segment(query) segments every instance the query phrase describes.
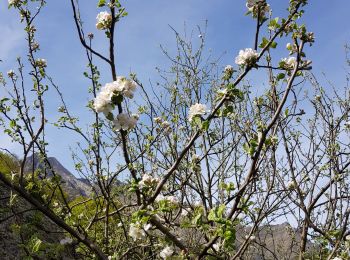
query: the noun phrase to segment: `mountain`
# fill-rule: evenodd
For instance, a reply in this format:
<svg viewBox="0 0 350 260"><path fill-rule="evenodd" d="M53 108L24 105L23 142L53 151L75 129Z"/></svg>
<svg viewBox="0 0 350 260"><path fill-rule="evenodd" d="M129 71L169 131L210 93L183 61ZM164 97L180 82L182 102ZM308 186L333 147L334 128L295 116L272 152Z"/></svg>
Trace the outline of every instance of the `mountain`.
<svg viewBox="0 0 350 260"><path fill-rule="evenodd" d="M54 157L48 157L49 166L43 162L37 154L33 156L28 157L25 166L25 171L27 174L34 171L38 169L42 170L47 169L46 172L48 177L53 177L53 172L61 177L62 186L64 191L68 193L69 197L74 198L80 196L88 196L91 190L91 186L88 180L81 178L77 178L69 171ZM50 166L52 169L51 171Z"/></svg>

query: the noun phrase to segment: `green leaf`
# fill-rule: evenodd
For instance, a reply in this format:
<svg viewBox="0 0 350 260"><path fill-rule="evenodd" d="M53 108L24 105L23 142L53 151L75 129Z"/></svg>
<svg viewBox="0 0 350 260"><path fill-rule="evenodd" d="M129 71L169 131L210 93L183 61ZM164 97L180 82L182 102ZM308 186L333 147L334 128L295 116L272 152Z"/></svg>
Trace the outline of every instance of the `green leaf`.
<svg viewBox="0 0 350 260"><path fill-rule="evenodd" d="M40 245L41 247L42 241L38 238L34 238L33 243L32 252L35 253L39 251L40 249Z"/></svg>
<svg viewBox="0 0 350 260"><path fill-rule="evenodd" d="M112 113L110 112L106 117L108 120L113 121L114 119L114 117Z"/></svg>
<svg viewBox="0 0 350 260"><path fill-rule="evenodd" d="M207 120L202 122L202 127L201 128L203 131L207 131L209 128L210 122Z"/></svg>
<svg viewBox="0 0 350 260"><path fill-rule="evenodd" d="M277 46L277 42L272 42L270 46L271 48L275 49Z"/></svg>
<svg viewBox="0 0 350 260"><path fill-rule="evenodd" d="M281 80L285 78L285 74L283 73L279 73L276 78L278 79L276 80Z"/></svg>
<svg viewBox="0 0 350 260"><path fill-rule="evenodd" d="M284 113L285 117L288 117L289 113L289 109L287 108Z"/></svg>
<svg viewBox="0 0 350 260"><path fill-rule="evenodd" d="M106 2L106 0L99 0L98 5L98 7L102 7L105 6Z"/></svg>
<svg viewBox="0 0 350 260"><path fill-rule="evenodd" d="M279 18L277 16L276 18L271 20L268 26L269 29L271 30L275 30L279 28L280 26L278 23Z"/></svg>
<svg viewBox="0 0 350 260"><path fill-rule="evenodd" d="M265 48L269 41L264 37L262 39L261 45L260 43L259 48Z"/></svg>

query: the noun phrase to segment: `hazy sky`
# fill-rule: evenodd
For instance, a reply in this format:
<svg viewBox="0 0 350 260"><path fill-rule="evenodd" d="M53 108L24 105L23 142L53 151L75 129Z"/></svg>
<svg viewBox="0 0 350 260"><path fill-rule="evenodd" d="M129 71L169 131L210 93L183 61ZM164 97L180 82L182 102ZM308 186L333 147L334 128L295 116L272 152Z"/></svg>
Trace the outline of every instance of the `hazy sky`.
<svg viewBox="0 0 350 260"><path fill-rule="evenodd" d="M225 53L221 61L222 65L234 64L234 58L240 49L253 46L254 21L246 15L245 0L126 0L122 1L130 15L117 24L116 54L118 75L127 75L130 71L136 72L145 85L156 76L155 67L166 67L167 61L160 49L160 43L172 52L175 46L174 35L168 25L183 33L185 23L189 32L198 25L203 27L208 19L206 48L212 50L214 57ZM69 0L49 1L37 21L38 34L42 52L40 56L48 60L48 67L47 71L61 88L73 113L80 114L85 108L85 104L88 99L87 90L89 83L83 76L83 72L86 68L87 60L78 40L75 29ZM316 42L312 48L307 49L308 58L312 60L314 71L318 76L325 71L329 79L340 86L345 82L344 65L344 45L350 42L350 20L349 16L350 0L310 0L306 12L304 20L310 31L315 32ZM6 0L0 0L0 57L3 61L0 65L0 71L5 72L14 67L16 56L25 57L25 47L23 26L19 21L19 16L13 9L8 10ZM69 146L74 146L74 135L66 131L59 131L49 128L48 133L50 146L49 151L51 156L55 156L68 168L72 170L73 166L69 156ZM97 10L95 1L83 0L81 9L85 31L95 33L94 46L101 51L107 46L103 32L95 30L96 14L104 9ZM284 17L289 0L269 0L275 16ZM54 112L59 105L58 97L51 92L47 101L50 120L57 118ZM101 66L102 84L111 80L110 72L107 66ZM0 134L0 147L7 147L16 152L16 147ZM289 55L283 46L281 55ZM0 89L0 96L5 93Z"/></svg>

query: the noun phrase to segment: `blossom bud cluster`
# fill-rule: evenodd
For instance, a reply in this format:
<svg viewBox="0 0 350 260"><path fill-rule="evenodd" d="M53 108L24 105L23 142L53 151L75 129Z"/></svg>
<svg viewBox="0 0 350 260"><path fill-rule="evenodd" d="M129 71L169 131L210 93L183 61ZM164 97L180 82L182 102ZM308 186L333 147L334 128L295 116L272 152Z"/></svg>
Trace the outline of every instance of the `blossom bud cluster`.
<svg viewBox="0 0 350 260"><path fill-rule="evenodd" d="M165 247L160 253L160 257L164 259L167 259L173 255L174 251L173 247L169 246Z"/></svg>
<svg viewBox="0 0 350 260"><path fill-rule="evenodd" d="M96 28L99 30L104 30L110 28L112 23L112 15L106 11L103 11L98 14L96 18L97 19Z"/></svg>
<svg viewBox="0 0 350 260"><path fill-rule="evenodd" d="M115 129L118 130L128 130L132 129L136 126L139 116L136 114L132 114L130 117L128 114L124 113L119 113L113 121Z"/></svg>
<svg viewBox="0 0 350 260"><path fill-rule="evenodd" d="M38 59L35 61L35 65L39 67L39 68L43 68L47 67L47 61L44 59Z"/></svg>
<svg viewBox="0 0 350 260"><path fill-rule="evenodd" d="M71 244L73 241L71 238L67 237L65 238L61 240L60 239L60 244L63 245Z"/></svg>
<svg viewBox="0 0 350 260"><path fill-rule="evenodd" d="M32 43L31 44L31 48L33 51L37 51L38 50L40 46L39 43L35 42L34 42Z"/></svg>
<svg viewBox="0 0 350 260"><path fill-rule="evenodd" d="M297 61L296 57L289 57L287 58L283 58L280 63L280 67L286 69L286 70L290 70L294 69L297 63ZM309 66L312 62L309 60L303 60L301 61L300 62L300 68Z"/></svg>
<svg viewBox="0 0 350 260"><path fill-rule="evenodd" d="M144 174L140 182L139 183L139 187L142 188L147 187L145 188L151 187L155 187L159 182L160 181L159 178L155 177L152 177L152 176L148 174Z"/></svg>
<svg viewBox="0 0 350 260"><path fill-rule="evenodd" d="M152 226L149 224L144 225L143 229L139 223L133 223L130 225L129 232L129 236L133 238L134 240L135 241L141 239L146 236L146 232L144 231L148 231Z"/></svg>
<svg viewBox="0 0 350 260"><path fill-rule="evenodd" d="M259 11L260 13L260 18L262 18L266 16L266 14L270 12L270 5L265 2L267 1L263 0L247 0L246 7L247 7L249 12L252 13L253 17L256 18L258 17Z"/></svg>
<svg viewBox="0 0 350 260"><path fill-rule="evenodd" d="M259 55L256 50L254 50L250 48L245 48L247 49L241 50L240 49L239 54L235 59L235 63L241 66L253 66L256 62L258 58Z"/></svg>
<svg viewBox="0 0 350 260"><path fill-rule="evenodd" d="M166 201L174 205L176 205L180 202L179 201L175 196L169 195L165 196L161 194L159 194L156 199L155 201L158 202L162 201Z"/></svg>
<svg viewBox="0 0 350 260"><path fill-rule="evenodd" d="M206 105L198 103L196 103L190 107L189 112L188 118L191 123L192 121L195 116L199 116L203 115L207 113L206 106Z"/></svg>
<svg viewBox="0 0 350 260"><path fill-rule="evenodd" d="M224 69L224 73L231 74L234 72L234 68L230 65L227 65Z"/></svg>
<svg viewBox="0 0 350 260"><path fill-rule="evenodd" d="M8 4L11 6L15 6L21 1L19 0L8 0Z"/></svg>
<svg viewBox="0 0 350 260"><path fill-rule="evenodd" d="M293 53L297 53L298 51L297 45L295 44L287 43L286 47L287 49L288 50L289 50L291 54Z"/></svg>
<svg viewBox="0 0 350 260"><path fill-rule="evenodd" d="M9 70L7 73L8 77L11 78L15 77L15 73L14 70Z"/></svg>
<svg viewBox="0 0 350 260"><path fill-rule="evenodd" d="M156 124L160 125L160 128L164 130L166 134L171 132L171 124L167 121L162 121L164 120L160 117L156 117L153 119ZM155 129L158 131L160 131L160 129Z"/></svg>

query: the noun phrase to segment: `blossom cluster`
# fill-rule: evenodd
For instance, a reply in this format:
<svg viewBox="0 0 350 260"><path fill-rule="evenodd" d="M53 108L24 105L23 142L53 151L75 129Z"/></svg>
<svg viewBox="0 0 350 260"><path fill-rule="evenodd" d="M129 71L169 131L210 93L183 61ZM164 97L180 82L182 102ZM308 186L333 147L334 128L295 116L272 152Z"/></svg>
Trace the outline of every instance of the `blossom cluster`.
<svg viewBox="0 0 350 260"><path fill-rule="evenodd" d="M103 87L94 100L93 105L94 110L98 113L104 113L108 117L114 108L114 105L118 104L123 97L127 97L131 99L134 97L134 92L136 88L136 84L134 81L126 79L125 77L119 76L116 81L107 84ZM119 129L128 130L134 128L136 124L138 119L138 115L134 114L130 116L125 113L120 113L113 120L116 130L121 130Z"/></svg>
<svg viewBox="0 0 350 260"><path fill-rule="evenodd" d="M8 4L11 5L17 5L19 2L19 0L8 0Z"/></svg>
<svg viewBox="0 0 350 260"><path fill-rule="evenodd" d="M148 231L152 226L151 224L147 224L143 226L143 229L140 224L141 223L132 223L129 228L129 236L133 238L134 240L135 241L141 239L146 236L146 232L144 231Z"/></svg>
<svg viewBox="0 0 350 260"><path fill-rule="evenodd" d="M192 121L195 116L199 116L203 115L207 113L207 110L206 105L198 103L196 103L190 107L189 112L188 118L191 123Z"/></svg>
<svg viewBox="0 0 350 260"><path fill-rule="evenodd" d="M290 70L294 69L297 64L297 58L295 57L289 57L287 58L283 58L280 63L280 67L286 69L286 70ZM300 67L305 67L309 66L312 62L309 60L301 60L300 63Z"/></svg>
<svg viewBox="0 0 350 260"><path fill-rule="evenodd" d="M73 242L72 238L67 237L65 238L61 240L60 239L60 244L63 245L71 244Z"/></svg>
<svg viewBox="0 0 350 260"><path fill-rule="evenodd" d="M116 130L128 130L132 129L136 126L139 116L136 114L132 114L130 117L129 115L125 113L120 113L122 114L118 114L114 120L113 119L114 126Z"/></svg>
<svg viewBox="0 0 350 260"><path fill-rule="evenodd" d="M161 194L159 194L156 199L156 202L165 201L166 201L174 205L176 205L180 202L179 201L175 196L169 195L165 196Z"/></svg>
<svg viewBox="0 0 350 260"><path fill-rule="evenodd" d="M35 65L41 68L43 68L47 67L47 61L44 59L38 59L35 61Z"/></svg>
<svg viewBox="0 0 350 260"><path fill-rule="evenodd" d="M247 49L241 50L240 49L239 54L235 59L235 63L241 66L251 66L255 64L257 60L259 55L256 50L254 50L250 48L245 48Z"/></svg>
<svg viewBox="0 0 350 260"><path fill-rule="evenodd" d="M140 188L147 187L152 187L156 186L159 182L159 178L155 177L152 177L152 176L148 174L144 174L140 182L139 181L139 186Z"/></svg>
<svg viewBox="0 0 350 260"><path fill-rule="evenodd" d="M9 70L7 73L8 77L12 78L15 77L15 74L14 70Z"/></svg>
<svg viewBox="0 0 350 260"><path fill-rule="evenodd" d="M263 0L247 0L246 7L247 7L249 12L252 13L253 17L257 18L260 11L260 18L265 17L268 12L269 14L270 10L270 5L265 2L267 1Z"/></svg>
<svg viewBox="0 0 350 260"><path fill-rule="evenodd" d="M173 255L174 251L173 247L169 246L165 247L160 253L160 257L164 259L166 259L171 256Z"/></svg>
<svg viewBox="0 0 350 260"><path fill-rule="evenodd" d="M112 15L106 11L103 11L98 14L96 18L97 19L96 28L99 30L104 30L110 28L110 27L112 23Z"/></svg>
<svg viewBox="0 0 350 260"><path fill-rule="evenodd" d="M156 128L157 132L160 132L162 128L162 130L163 130L165 134L169 134L170 133L172 129L171 130L171 125L168 121L164 120L160 117L157 117L153 118L154 122L160 126L160 128Z"/></svg>
<svg viewBox="0 0 350 260"><path fill-rule="evenodd" d="M119 76L116 81L109 83L106 84L101 90L97 96L94 101L94 109L97 113L101 113L102 112L107 115L107 114L113 110L113 101L112 103L113 96L119 96L117 95L125 96L129 98L133 98L135 89L136 89L136 84L134 81L126 79L125 77Z"/></svg>
<svg viewBox="0 0 350 260"><path fill-rule="evenodd" d="M228 66L225 66L224 71L224 73L228 74L232 74L234 72L234 68L230 65L226 65Z"/></svg>

